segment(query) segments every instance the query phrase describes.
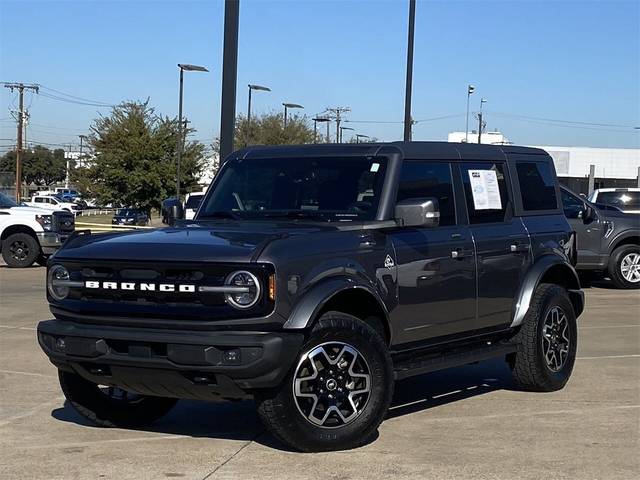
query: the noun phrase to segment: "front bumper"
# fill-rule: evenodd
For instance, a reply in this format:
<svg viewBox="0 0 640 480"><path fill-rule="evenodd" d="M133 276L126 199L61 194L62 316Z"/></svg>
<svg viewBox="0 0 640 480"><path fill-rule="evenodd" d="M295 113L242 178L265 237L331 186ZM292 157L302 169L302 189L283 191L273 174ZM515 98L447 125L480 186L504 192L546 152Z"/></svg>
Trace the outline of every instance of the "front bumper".
<svg viewBox="0 0 640 480"><path fill-rule="evenodd" d="M303 334L283 332L233 332L229 331L191 332L125 327L97 326L57 320L49 320L38 323L38 342L54 365L61 369L75 372L88 380L98 384L115 386L140 394L205 400L245 398L257 390L271 388L280 384L293 365L303 341Z"/></svg>
<svg viewBox="0 0 640 480"><path fill-rule="evenodd" d="M43 254L48 255L52 254L62 246L68 237L68 235L64 235L54 232L40 232L36 234Z"/></svg>

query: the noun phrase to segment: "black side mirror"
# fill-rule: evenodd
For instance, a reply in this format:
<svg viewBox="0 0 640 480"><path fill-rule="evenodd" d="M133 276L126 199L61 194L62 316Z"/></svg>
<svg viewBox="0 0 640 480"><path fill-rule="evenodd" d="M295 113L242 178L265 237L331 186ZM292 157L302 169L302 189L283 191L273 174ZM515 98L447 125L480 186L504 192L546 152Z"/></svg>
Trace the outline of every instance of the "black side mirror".
<svg viewBox="0 0 640 480"><path fill-rule="evenodd" d="M580 218L585 222L589 222L593 220L595 216L595 213L594 208L589 205L585 204L583 209L579 214L579 218Z"/></svg>
<svg viewBox="0 0 640 480"><path fill-rule="evenodd" d="M395 216L396 220L401 226L408 227L435 227L439 225L440 212L439 211L438 202L436 198L428 197L430 198L417 198L404 200L398 203L395 208Z"/></svg>
<svg viewBox="0 0 640 480"><path fill-rule="evenodd" d="M174 203L170 208L168 213L169 219L169 224L174 226L175 221L180 220L184 218L184 209L181 203Z"/></svg>

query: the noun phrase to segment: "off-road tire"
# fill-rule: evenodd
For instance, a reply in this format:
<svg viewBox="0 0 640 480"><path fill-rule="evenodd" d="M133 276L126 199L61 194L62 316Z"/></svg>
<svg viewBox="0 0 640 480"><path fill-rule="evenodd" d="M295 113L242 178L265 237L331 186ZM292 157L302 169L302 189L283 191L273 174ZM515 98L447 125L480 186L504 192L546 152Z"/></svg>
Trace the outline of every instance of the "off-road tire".
<svg viewBox="0 0 640 480"><path fill-rule="evenodd" d="M281 442L292 449L307 452L329 451L355 448L368 443L375 438L378 426L384 418L392 399L394 382L392 363L387 346L380 334L370 326L353 316L334 311L323 314L311 332L290 372L280 387L272 391L263 391L256 394L256 401L260 418L268 430ZM371 382L370 396L362 411L349 423L333 428L328 428L312 424L299 410L294 397L294 374L305 353L329 342L342 342L354 347L366 361L369 367Z"/></svg>
<svg viewBox="0 0 640 480"><path fill-rule="evenodd" d="M624 258L631 254L640 254L640 246L631 244L632 245L623 245L614 250L610 257L608 268L609 277L617 288L624 289L636 289L640 288L640 282L631 282L624 278L621 269L621 265Z"/></svg>
<svg viewBox="0 0 640 480"><path fill-rule="evenodd" d="M551 284L540 284L535 291L528 311L520 330L513 340L517 343L517 352L508 358L515 384L521 389L530 391L549 392L562 389L570 377L574 366L577 347L577 328L574 310L565 289L557 285ZM546 317L554 307L559 307L567 318L570 341L566 360L560 371L554 371L548 366L543 353L543 325Z"/></svg>
<svg viewBox="0 0 640 480"><path fill-rule="evenodd" d="M7 237L2 243L2 255L4 260L8 267L13 268L21 268L30 267L36 260L41 253L40 245L35 237L27 233L15 233ZM19 254L16 249L20 249Z"/></svg>
<svg viewBox="0 0 640 480"><path fill-rule="evenodd" d="M66 398L78 413L100 427L117 427L132 428L145 426L150 424L167 414L176 403L177 399L151 396L136 396L135 401L128 401L112 398L100 391L98 386L75 373L59 370L59 379L61 387Z"/></svg>

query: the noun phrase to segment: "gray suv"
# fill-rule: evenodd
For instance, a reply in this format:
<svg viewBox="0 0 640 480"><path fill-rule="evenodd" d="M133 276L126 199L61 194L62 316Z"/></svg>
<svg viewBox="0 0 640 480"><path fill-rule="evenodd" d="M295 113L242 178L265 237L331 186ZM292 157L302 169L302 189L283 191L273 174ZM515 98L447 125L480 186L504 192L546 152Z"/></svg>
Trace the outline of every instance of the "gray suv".
<svg viewBox="0 0 640 480"><path fill-rule="evenodd" d="M583 312L584 298L572 263L576 259L574 234L562 211L559 187L551 158L542 150L521 147L417 142L372 144L251 147L228 156L194 217L162 229L96 235L78 232L49 262L47 292L53 319L38 324L38 342L58 370L62 389L71 406L99 426L141 427L163 416L182 398L206 400L255 398L260 418L275 437L291 448L309 452L353 448L372 440L390 405L396 379L502 356L511 368L515 384L526 390L549 392L563 388L572 373L577 345L576 318ZM178 204L172 208L173 217L182 216Z"/></svg>
<svg viewBox="0 0 640 480"><path fill-rule="evenodd" d="M624 213L614 206L592 203L577 195L565 187L561 187L562 201L565 215L577 235L577 263L576 268L584 272L595 273L601 275L608 275L614 284L619 288L640 288L640 214Z"/></svg>

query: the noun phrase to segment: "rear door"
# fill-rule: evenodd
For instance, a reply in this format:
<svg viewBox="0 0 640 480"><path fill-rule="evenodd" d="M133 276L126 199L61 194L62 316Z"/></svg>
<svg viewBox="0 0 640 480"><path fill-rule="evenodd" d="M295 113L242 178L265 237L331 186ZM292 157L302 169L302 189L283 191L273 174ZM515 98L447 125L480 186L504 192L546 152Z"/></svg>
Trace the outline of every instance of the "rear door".
<svg viewBox="0 0 640 480"><path fill-rule="evenodd" d="M440 226L427 228L406 227L397 229L390 234L396 254L398 285L398 305L392 312L395 343L404 344L473 330L475 326L476 301L475 259L472 239L468 227L458 222L451 165L447 162L431 161L404 160L397 200L432 197L437 199L440 213Z"/></svg>
<svg viewBox="0 0 640 480"><path fill-rule="evenodd" d="M513 215L514 209L508 170L505 161L467 161L459 163L470 230L475 244L477 264L478 297L476 325L479 333L486 330L511 324L513 302L519 289L526 271L531 262L531 253L529 237L520 218Z"/></svg>

